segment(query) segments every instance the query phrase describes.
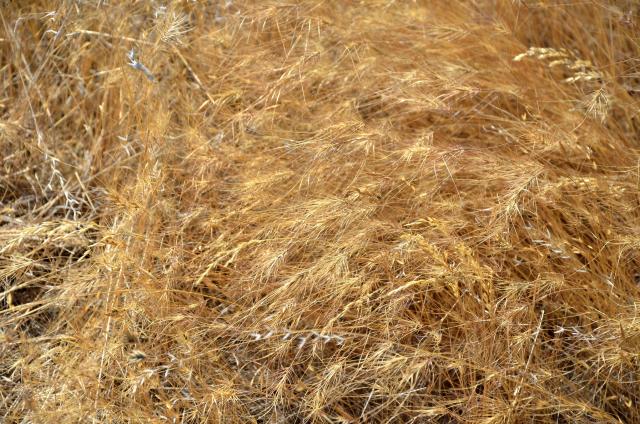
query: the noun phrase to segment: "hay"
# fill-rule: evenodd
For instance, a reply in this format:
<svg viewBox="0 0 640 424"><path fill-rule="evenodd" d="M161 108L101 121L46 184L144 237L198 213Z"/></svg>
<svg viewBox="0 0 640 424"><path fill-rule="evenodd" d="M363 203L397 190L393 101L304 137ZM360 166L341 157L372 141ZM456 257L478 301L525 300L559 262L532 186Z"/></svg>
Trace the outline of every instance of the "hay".
<svg viewBox="0 0 640 424"><path fill-rule="evenodd" d="M530 422L640 422L640 301L640 159L638 7L634 2L583 2L223 1L62 1L7 2L0 12L0 285L0 422L340 423L365 422L505 423Z"/></svg>

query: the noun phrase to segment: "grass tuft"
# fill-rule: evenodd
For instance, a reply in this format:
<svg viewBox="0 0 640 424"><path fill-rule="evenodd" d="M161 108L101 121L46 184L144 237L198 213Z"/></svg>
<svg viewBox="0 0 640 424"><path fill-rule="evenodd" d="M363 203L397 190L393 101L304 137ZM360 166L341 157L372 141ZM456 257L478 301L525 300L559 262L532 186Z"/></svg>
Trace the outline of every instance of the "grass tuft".
<svg viewBox="0 0 640 424"><path fill-rule="evenodd" d="M638 6L631 2L558 2L244 1L35 1L6 3L0 11L0 407L1 422L340 423L426 422L443 423L640 423L640 208L640 79Z"/></svg>

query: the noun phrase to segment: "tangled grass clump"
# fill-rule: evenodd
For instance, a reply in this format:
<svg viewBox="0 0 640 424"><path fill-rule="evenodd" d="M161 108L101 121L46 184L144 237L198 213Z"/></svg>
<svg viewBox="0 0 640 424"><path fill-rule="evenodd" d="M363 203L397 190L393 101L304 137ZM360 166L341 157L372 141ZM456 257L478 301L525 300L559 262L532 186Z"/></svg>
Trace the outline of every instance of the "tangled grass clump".
<svg viewBox="0 0 640 424"><path fill-rule="evenodd" d="M640 423L640 25L638 4L626 1L541 2L537 1L274 1L36 0L5 3L0 13L0 421L8 423L48 422L291 423L419 422L450 423Z"/></svg>

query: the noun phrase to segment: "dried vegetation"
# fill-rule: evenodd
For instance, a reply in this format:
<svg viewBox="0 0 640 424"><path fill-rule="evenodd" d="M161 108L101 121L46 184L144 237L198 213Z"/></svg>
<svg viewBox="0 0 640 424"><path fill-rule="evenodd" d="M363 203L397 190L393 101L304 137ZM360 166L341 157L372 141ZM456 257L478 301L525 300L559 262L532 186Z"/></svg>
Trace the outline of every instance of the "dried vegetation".
<svg viewBox="0 0 640 424"><path fill-rule="evenodd" d="M640 422L640 154L640 23L636 1L290 1L39 0L2 2L0 19L0 421L8 423L95 422L352 423L356 422L513 423Z"/></svg>

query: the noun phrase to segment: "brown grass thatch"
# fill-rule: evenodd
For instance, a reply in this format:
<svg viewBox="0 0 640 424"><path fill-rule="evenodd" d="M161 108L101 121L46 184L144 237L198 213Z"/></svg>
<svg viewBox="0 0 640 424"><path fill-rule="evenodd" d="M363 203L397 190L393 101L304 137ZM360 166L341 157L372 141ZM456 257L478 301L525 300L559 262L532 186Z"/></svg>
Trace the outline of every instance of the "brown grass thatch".
<svg viewBox="0 0 640 424"><path fill-rule="evenodd" d="M640 423L640 5L635 1L336 1L5 0L0 10L0 419L4 423L218 423Z"/></svg>

